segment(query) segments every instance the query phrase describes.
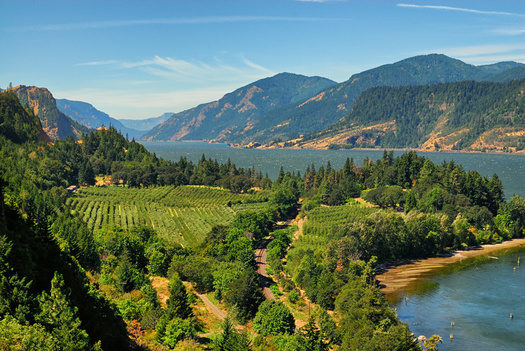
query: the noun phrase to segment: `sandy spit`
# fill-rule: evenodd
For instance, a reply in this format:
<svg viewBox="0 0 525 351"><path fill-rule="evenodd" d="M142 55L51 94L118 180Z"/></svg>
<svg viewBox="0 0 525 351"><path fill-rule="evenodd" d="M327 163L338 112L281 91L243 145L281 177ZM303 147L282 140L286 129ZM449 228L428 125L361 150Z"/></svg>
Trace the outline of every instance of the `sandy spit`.
<svg viewBox="0 0 525 351"><path fill-rule="evenodd" d="M382 291L388 299L389 295L394 295L399 293L409 286L428 276L429 273L455 263L461 263L464 259L474 257L485 256L496 259L499 252L520 247L525 247L525 238L521 238L502 242L498 244L486 245L469 250L461 251L453 251L446 255L419 260L414 260L407 263L406 262L396 265L392 265L379 271L376 278L379 282Z"/></svg>

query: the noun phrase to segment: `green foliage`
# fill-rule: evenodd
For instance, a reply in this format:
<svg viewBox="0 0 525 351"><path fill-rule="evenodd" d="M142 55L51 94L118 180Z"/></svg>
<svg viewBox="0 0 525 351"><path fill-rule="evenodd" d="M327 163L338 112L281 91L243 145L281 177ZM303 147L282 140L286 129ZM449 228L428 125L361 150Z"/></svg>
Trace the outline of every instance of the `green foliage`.
<svg viewBox="0 0 525 351"><path fill-rule="evenodd" d="M381 127L367 130L367 134L359 135L374 145L391 148L412 147L421 147L428 139L429 134L439 128L443 135L458 133L453 147L463 149L470 147L482 133L497 128L523 129L525 122L523 111L524 100L520 92L523 88L524 79L501 83L465 81L460 82L413 86L385 86L372 88L362 93L356 101L351 112L323 133L317 133L314 137L323 137L349 128L349 134L356 126L365 127L394 122L396 127L386 131ZM358 135L349 142L355 147L371 146L369 144L357 144ZM516 146L519 139L515 138L508 141L506 146ZM446 113L447 119L443 120L443 113ZM489 143L494 140L485 140ZM507 118L511 114L513 118Z"/></svg>
<svg viewBox="0 0 525 351"><path fill-rule="evenodd" d="M11 92L4 92L0 94L0 136L1 134L15 143L19 144L31 141L36 143L39 139L39 133L43 130L39 119L33 113L30 109L25 109L20 103L16 95Z"/></svg>
<svg viewBox="0 0 525 351"><path fill-rule="evenodd" d="M28 325L21 323L16 319L9 315L6 315L0 322L0 349L5 350L21 351L30 350L35 350L52 351L60 349L58 340L40 324L36 324Z"/></svg>
<svg viewBox="0 0 525 351"><path fill-rule="evenodd" d="M230 319L226 317L222 324L222 333L217 336L214 340L213 345L213 351L251 351L251 343L247 334L242 332L238 332L234 327Z"/></svg>
<svg viewBox="0 0 525 351"><path fill-rule="evenodd" d="M295 321L294 317L287 307L281 301L265 300L259 307L259 309L253 321L254 330L260 334L265 335L292 334L295 329Z"/></svg>
<svg viewBox="0 0 525 351"><path fill-rule="evenodd" d="M77 308L70 307L67 296L64 292L65 288L62 276L55 273L54 277L51 282L51 289L49 295L44 291L38 298L41 311L36 317L36 321L40 322L48 329L58 342L58 349L65 350L80 350L88 348L89 336L81 327L81 320L76 316Z"/></svg>
<svg viewBox="0 0 525 351"><path fill-rule="evenodd" d="M264 116L267 112L297 101L302 101L311 97L321 90L335 83L325 78L315 77L308 77L287 73L281 73L275 76L259 80L247 86L242 87L231 93L226 95L216 103L201 105L191 110L175 114L162 127L155 127L143 137L158 140L169 140L180 131L180 126L186 124L198 116L204 117L203 123L189 128L182 139L189 140L217 139L224 136L226 141L250 136L253 132L257 132L259 128L252 125L264 124ZM227 129L231 131L225 135L219 135L219 131ZM245 109L245 103L247 99L253 108ZM221 118L213 118L220 113ZM250 120L250 128L245 128Z"/></svg>
<svg viewBox="0 0 525 351"><path fill-rule="evenodd" d="M156 231L161 238L168 242L194 246L201 241L208 232L216 225L226 225L232 222L236 213L240 213L266 207L265 197L258 194L252 195L236 195L223 189L201 186L160 187L144 189L117 187L79 189L78 193L69 199L68 203L74 211L78 212L90 229L96 231L108 226L117 225L125 229L131 229L136 226L147 226ZM236 204L231 207L226 206L229 201Z"/></svg>
<svg viewBox="0 0 525 351"><path fill-rule="evenodd" d="M261 290L258 274L254 270L248 269L242 271L238 278L231 281L231 286L236 288L231 288L224 293L223 296L224 301L232 307L231 311L234 316L241 324L245 324L250 319L254 317L260 304L265 300Z"/></svg>
<svg viewBox="0 0 525 351"><path fill-rule="evenodd" d="M186 339L194 338L197 333L194 323L190 320L178 318L174 318L167 324L164 336L162 338L162 343L166 345L171 348L175 347L179 341Z"/></svg>
<svg viewBox="0 0 525 351"><path fill-rule="evenodd" d="M373 189L366 194L365 200L377 205L382 208L395 207L400 204L402 206L405 202L405 196L403 191L401 187L397 186L393 186L391 187L381 187Z"/></svg>

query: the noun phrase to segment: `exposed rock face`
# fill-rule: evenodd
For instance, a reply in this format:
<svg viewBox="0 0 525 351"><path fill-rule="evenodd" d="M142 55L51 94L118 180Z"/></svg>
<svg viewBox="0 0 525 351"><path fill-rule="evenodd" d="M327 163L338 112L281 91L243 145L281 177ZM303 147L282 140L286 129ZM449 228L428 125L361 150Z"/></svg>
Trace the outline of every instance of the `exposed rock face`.
<svg viewBox="0 0 525 351"><path fill-rule="evenodd" d="M68 136L73 136L76 140L80 139L82 133L86 133L90 130L62 113L58 109L54 98L48 89L32 86L19 85L11 90L16 94L22 105L30 107L33 111L40 119L44 130L51 139L64 139Z"/></svg>
<svg viewBox="0 0 525 351"><path fill-rule="evenodd" d="M167 140L171 141L184 140L245 141L258 131L259 126L264 123L264 117L267 112L294 102L308 99L326 87L336 84L332 80L318 77L308 77L287 73L283 73L269 78L263 79L238 89L226 95L217 101L200 105L192 109L175 114L167 121L153 129L144 136L142 140L155 141Z"/></svg>

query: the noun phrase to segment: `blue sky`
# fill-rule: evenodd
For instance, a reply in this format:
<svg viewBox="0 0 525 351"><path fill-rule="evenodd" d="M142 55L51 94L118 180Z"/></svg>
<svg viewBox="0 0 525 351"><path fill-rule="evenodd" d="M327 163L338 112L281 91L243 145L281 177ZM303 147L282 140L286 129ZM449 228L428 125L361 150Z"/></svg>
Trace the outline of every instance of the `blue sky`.
<svg viewBox="0 0 525 351"><path fill-rule="evenodd" d="M475 65L511 60L525 63L525 0L429 1L364 1L230 0L143 1L79 0L55 1L0 0L0 38L3 48L0 54L0 87L5 88L10 83L47 87L55 97L88 102L115 118L144 118L158 116L165 112L177 112L221 98L224 94L257 80L282 72L289 72L311 76L322 76L340 82L361 71L421 54L442 53Z"/></svg>

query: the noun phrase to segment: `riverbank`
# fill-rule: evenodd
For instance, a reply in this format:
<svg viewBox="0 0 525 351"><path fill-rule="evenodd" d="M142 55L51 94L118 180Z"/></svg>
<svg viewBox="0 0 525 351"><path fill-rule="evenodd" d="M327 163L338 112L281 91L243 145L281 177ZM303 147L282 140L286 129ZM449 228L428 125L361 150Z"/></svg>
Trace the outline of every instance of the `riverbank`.
<svg viewBox="0 0 525 351"><path fill-rule="evenodd" d="M466 251L453 251L448 255L418 260L414 260L408 263L386 267L376 277L381 287L381 291L389 301L394 300L399 297L398 295L402 293L422 280L427 278L439 270L454 264L460 264L464 260L471 258L484 256L496 259L498 254L511 249L525 248L525 238L506 241L498 244L486 245Z"/></svg>

